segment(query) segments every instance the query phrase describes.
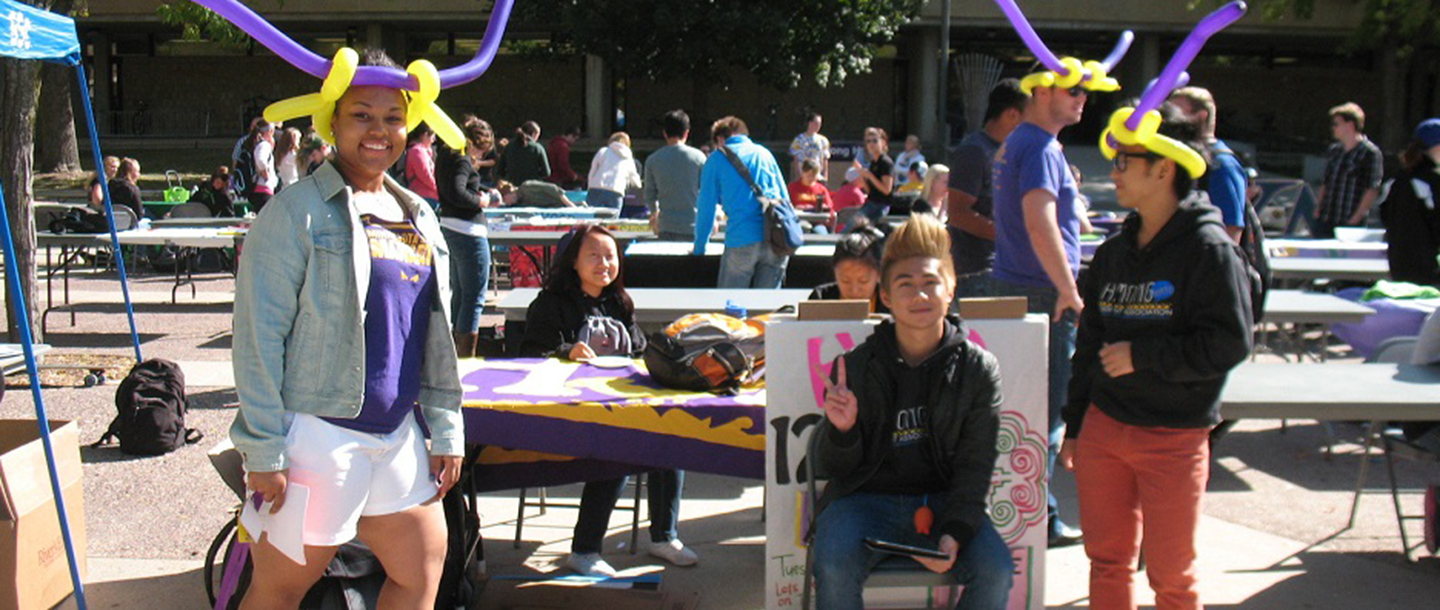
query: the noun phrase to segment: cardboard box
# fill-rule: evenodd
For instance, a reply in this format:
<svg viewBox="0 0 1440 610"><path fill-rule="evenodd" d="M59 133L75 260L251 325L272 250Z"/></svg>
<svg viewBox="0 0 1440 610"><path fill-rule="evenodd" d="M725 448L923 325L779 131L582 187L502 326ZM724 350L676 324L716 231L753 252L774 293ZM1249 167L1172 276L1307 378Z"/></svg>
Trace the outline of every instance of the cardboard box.
<svg viewBox="0 0 1440 610"><path fill-rule="evenodd" d="M49 477L46 459L36 420L0 420L0 610L50 608L73 593L66 554ZM85 551L86 547L78 423L51 420L51 439L81 575L86 574Z"/></svg>
<svg viewBox="0 0 1440 610"><path fill-rule="evenodd" d="M802 321L831 320L858 320L865 319L870 313L870 302L866 300L806 300L798 303L798 319Z"/></svg>
<svg viewBox="0 0 1440 610"><path fill-rule="evenodd" d="M997 297L993 298L963 298L959 300L960 314L964 319L1015 319L1022 318L1026 315L1028 300L1024 297Z"/></svg>

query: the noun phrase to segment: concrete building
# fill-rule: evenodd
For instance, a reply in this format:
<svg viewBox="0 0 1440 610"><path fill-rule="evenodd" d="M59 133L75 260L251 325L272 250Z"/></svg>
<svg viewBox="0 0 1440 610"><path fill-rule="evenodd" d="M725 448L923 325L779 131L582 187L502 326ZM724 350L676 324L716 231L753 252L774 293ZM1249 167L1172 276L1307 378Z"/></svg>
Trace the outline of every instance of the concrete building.
<svg viewBox="0 0 1440 610"><path fill-rule="evenodd" d="M825 132L837 141L858 141L865 125L884 126L897 142L913 132L933 145L964 128L966 108L961 65L977 53L994 59L1004 77L1030 72L1034 60L992 1L952 0L947 96L940 96L942 0L931 0L890 46L882 47L870 73L852 77L839 89L806 85L784 92L757 84L748 74L735 73L726 87L706 82L646 83L610 72L598 57L539 60L505 49L481 80L443 93L441 103L454 116L468 111L489 120L502 135L526 120L536 120L550 133L576 124L594 139L622 126L638 139L659 139L659 116L669 108L686 107L699 127L726 113L745 117L757 139L780 142L801 131L805 109L814 108L825 114ZM1363 4L1347 0L1316 0L1313 20L1266 22L1253 13L1213 39L1191 69L1192 81L1214 91L1222 107L1221 132L1228 137L1260 142L1263 150L1315 151L1328 137L1327 107L1355 100L1369 112L1369 131L1390 151L1401 145L1414 122L1437 113L1440 85L1435 61L1398 62L1393 52L1342 53L1342 43L1359 22ZM220 137L237 135L250 117L271 101L315 90L318 83L257 45L247 51L226 50L211 42L183 42L177 29L162 23L155 13L160 0L108 0L90 3L90 15L77 19L95 83L94 97L102 132L112 136ZM424 56L443 68L472 56L486 24L488 4L474 0L260 0L246 3L303 44L327 58L339 45L383 45L401 64ZM1108 53L1121 29L1133 29L1138 39L1116 72L1127 93L1136 95L1205 12L1187 10L1187 0L1026 0L1020 4L1055 53L1096 60ZM1122 94L1095 96L1084 123L1066 133L1071 141L1091 143ZM544 40L547 30L535 24L511 23L506 41Z"/></svg>

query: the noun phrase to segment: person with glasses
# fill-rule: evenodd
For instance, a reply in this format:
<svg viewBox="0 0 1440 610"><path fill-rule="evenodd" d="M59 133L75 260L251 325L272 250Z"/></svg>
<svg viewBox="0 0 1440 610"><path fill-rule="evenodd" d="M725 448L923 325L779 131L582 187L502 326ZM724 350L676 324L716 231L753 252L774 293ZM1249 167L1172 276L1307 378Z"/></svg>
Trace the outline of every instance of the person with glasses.
<svg viewBox="0 0 1440 610"><path fill-rule="evenodd" d="M1370 209L1377 199L1383 176L1383 157L1379 148L1364 135L1365 113L1361 107L1352 102L1331 108L1329 112L1333 137L1337 140L1326 151L1326 167L1322 184L1317 194L1318 206L1313 214L1316 220L1313 238L1333 238L1336 226L1364 226Z"/></svg>
<svg viewBox="0 0 1440 610"><path fill-rule="evenodd" d="M884 129L877 127L869 127L865 130L864 140L866 157L869 161L868 166L856 158L852 166L863 179L868 195L860 212L877 225L889 211L892 203L896 180L893 174L894 162L888 155L888 135Z"/></svg>
<svg viewBox="0 0 1440 610"><path fill-rule="evenodd" d="M1049 473L1053 473L1054 460L1062 440L1064 424L1060 416L1070 375L1070 357L1074 347L1076 320L1085 307L1075 284L1080 264L1080 226L1074 203L1078 190L1057 136L1063 128L1080 122L1089 93L1082 85L1066 88L1041 85L1029 86L1029 77L1021 85L1030 98L1024 113L1024 121L1008 135L993 159L992 202L995 231L995 252L989 289L997 296L1026 296L1029 312L1045 314L1051 318L1048 351ZM1081 541L1081 532L1063 523L1054 494L1048 497L1049 543L1051 547L1075 545Z"/></svg>
<svg viewBox="0 0 1440 610"><path fill-rule="evenodd" d="M1118 204L1133 211L1118 234L1098 247L1082 285L1083 308L1064 414L1066 428L1060 463L1075 472L1086 553L1090 560L1090 603L1094 608L1136 608L1131 579L1142 544L1148 578L1160 609L1201 609L1196 583L1196 534L1208 475L1210 430L1220 422L1220 395L1230 370L1251 353L1252 317L1250 279L1243 253L1227 234L1221 214L1194 185L1206 171L1205 147L1199 127L1168 102L1162 108L1158 135L1117 146L1111 174Z"/></svg>

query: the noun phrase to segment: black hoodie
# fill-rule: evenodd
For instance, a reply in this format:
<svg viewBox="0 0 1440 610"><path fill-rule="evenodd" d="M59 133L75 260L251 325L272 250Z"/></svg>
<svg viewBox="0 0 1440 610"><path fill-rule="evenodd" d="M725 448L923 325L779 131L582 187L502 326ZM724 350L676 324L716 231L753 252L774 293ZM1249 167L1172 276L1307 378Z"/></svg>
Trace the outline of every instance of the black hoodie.
<svg viewBox="0 0 1440 610"><path fill-rule="evenodd" d="M1087 406L1093 404L1116 421L1135 426L1178 428L1205 428L1219 423L1220 395L1229 371L1250 353L1253 321L1248 277L1242 253L1224 231L1220 214L1201 194L1192 194L1145 248L1138 247L1139 214L1131 214L1120 234L1099 246L1081 289L1085 307L1080 321L1067 403L1063 413L1067 438L1078 438ZM1099 352L1106 344L1130 341L1134 373L1111 378L1100 363Z"/></svg>
<svg viewBox="0 0 1440 610"><path fill-rule="evenodd" d="M1440 170L1428 155L1423 157L1417 167L1405 171L1396 177L1385 200L1380 205L1380 217L1385 226L1391 277L1395 280L1440 287L1440 263L1436 260L1440 252L1440 204Z"/></svg>
<svg viewBox="0 0 1440 610"><path fill-rule="evenodd" d="M935 477L934 481L913 493L946 491L945 506L934 506L936 533L950 534L963 550L987 517L986 504L997 454L997 439L1001 401L999 371L995 358L987 351L967 340L968 332L958 316L947 317L945 333L938 348L918 366L910 367L900 355L893 321L884 321L864 343L844 356L849 389L856 394L860 410L854 428L842 434L825 420L815 434L822 434L817 450L817 466L821 475L831 478L818 503L817 513L835 499L879 483L882 487L901 488L918 483L913 476L894 476L919 470ZM923 418L927 429L919 451L892 452L895 435L895 413L913 406L896 402L905 395L917 400L927 413ZM886 463L895 459L921 458L926 462L913 467ZM901 379L913 385L910 392L901 392Z"/></svg>

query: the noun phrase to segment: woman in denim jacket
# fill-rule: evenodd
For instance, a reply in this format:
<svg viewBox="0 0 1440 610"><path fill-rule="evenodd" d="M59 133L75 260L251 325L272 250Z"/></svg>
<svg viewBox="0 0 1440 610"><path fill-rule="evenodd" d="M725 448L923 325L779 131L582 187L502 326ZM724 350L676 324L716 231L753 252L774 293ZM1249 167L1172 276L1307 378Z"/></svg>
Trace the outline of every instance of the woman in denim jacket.
<svg viewBox="0 0 1440 610"><path fill-rule="evenodd" d="M448 251L432 208L385 174L405 148L407 100L398 89L356 85L336 102L332 124L336 157L273 198L248 232L236 290L233 360L240 406L230 436L244 456L248 487L279 508L299 485L309 489L304 521L304 564L298 564L264 538L254 548L254 577L241 608L295 608L341 544L358 537L371 548L388 576L380 597L381 608L433 608L446 550L447 531L439 499L458 478L464 443L456 359L448 324ZM395 65L381 53L370 53L363 65ZM428 451L419 419L431 436Z"/></svg>

